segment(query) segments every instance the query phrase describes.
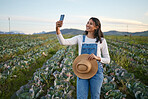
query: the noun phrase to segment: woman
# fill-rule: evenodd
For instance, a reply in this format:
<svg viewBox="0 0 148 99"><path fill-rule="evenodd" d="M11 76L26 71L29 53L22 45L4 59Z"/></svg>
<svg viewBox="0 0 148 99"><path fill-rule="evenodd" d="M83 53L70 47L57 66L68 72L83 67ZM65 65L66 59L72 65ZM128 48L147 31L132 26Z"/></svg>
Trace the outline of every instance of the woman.
<svg viewBox="0 0 148 99"><path fill-rule="evenodd" d="M56 31L58 39L61 45L71 45L78 44L79 48L79 55L84 54L90 54L88 59L90 60L94 59L98 61L98 70L97 72L92 78L88 79L79 79L81 78L77 77L77 99L87 99L88 95L89 87L90 87L91 94L91 98L94 99L99 99L100 97L101 86L102 86L104 76L103 75L103 68L102 63L106 64L110 63L110 57L109 55L107 43L105 39L101 30L101 24L99 20L99 19L93 17L91 18L90 18L86 25L86 28L85 35L81 35L75 36L69 39L64 39L60 31L60 27L62 27L63 23L63 21L57 21L56 24Z"/></svg>

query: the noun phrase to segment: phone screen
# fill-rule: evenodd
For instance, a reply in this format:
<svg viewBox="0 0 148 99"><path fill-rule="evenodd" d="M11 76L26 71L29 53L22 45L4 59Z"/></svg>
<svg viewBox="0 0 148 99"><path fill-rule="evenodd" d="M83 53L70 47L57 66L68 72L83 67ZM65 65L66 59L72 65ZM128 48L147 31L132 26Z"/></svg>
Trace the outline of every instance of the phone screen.
<svg viewBox="0 0 148 99"><path fill-rule="evenodd" d="M64 20L64 16L66 15L61 15L60 17L60 21L63 21Z"/></svg>

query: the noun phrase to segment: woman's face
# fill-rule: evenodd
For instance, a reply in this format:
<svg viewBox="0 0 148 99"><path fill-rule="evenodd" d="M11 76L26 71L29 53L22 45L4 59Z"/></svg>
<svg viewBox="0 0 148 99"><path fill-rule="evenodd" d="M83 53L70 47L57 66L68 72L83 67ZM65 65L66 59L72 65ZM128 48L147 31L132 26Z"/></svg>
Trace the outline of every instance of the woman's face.
<svg viewBox="0 0 148 99"><path fill-rule="evenodd" d="M95 21L94 23L92 19L91 19L87 22L86 27L86 31L90 32L94 32L95 29L97 29L95 23Z"/></svg>

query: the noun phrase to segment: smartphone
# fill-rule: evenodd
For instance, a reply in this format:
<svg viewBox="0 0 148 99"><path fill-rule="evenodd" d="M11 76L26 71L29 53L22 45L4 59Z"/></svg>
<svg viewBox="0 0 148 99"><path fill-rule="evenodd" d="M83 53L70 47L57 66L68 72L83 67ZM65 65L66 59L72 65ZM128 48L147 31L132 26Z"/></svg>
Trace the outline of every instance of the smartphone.
<svg viewBox="0 0 148 99"><path fill-rule="evenodd" d="M64 16L64 14L60 16L60 21L63 21L64 19L65 14Z"/></svg>

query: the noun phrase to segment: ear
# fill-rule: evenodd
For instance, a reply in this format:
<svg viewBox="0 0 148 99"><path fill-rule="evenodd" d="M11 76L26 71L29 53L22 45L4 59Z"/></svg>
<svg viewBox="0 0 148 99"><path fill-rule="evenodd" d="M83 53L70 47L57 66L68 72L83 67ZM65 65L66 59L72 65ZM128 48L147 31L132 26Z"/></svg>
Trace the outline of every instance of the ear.
<svg viewBox="0 0 148 99"><path fill-rule="evenodd" d="M97 30L99 27L99 26L95 26Z"/></svg>

